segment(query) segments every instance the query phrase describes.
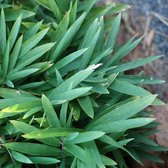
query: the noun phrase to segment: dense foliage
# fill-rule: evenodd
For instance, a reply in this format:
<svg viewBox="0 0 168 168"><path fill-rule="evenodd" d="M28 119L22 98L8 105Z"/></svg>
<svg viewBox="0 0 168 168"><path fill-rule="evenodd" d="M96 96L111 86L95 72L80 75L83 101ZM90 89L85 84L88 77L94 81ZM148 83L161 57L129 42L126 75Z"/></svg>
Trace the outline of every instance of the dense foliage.
<svg viewBox="0 0 168 168"><path fill-rule="evenodd" d="M152 56L130 62L125 62L122 58L126 56L138 45L142 38L136 38L136 36L121 44L116 43L121 20L121 12L128 8L128 5L111 3L103 6L96 5L98 0L89 0L85 1L79 0L32 0L26 1L20 0L16 2L8 0L1 1L0 36L0 149L0 166L3 168L18 168L33 165L36 167L47 167L70 168L103 168L107 167L116 168L127 168L126 160L131 158L140 164L142 164L143 159L161 162L159 158L151 154L151 151L165 150L149 138L155 131L157 124L151 116L150 109L145 109L150 105L159 105L163 103L160 100L142 87L147 84L158 84L164 81L145 76L143 73L131 74L126 72L151 62L159 58L159 56Z"/></svg>

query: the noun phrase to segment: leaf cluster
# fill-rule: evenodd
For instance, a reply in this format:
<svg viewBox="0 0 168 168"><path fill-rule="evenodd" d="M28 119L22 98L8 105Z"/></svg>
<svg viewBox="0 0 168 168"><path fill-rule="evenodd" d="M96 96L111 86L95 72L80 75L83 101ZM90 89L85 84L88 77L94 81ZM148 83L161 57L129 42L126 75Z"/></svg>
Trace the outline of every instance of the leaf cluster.
<svg viewBox="0 0 168 168"><path fill-rule="evenodd" d="M151 84L159 84L165 81L146 76L142 73L133 74L127 73L131 70L149 63L159 58L161 56L152 56L128 62L123 61L123 58L129 54L140 42L142 38L133 37L122 44L117 43L121 20L121 13L129 7L128 5L111 3L103 6L96 5L99 0L90 0L86 1L78 0L43 0L17 1L3 0L0 5L1 10L0 23L0 126L0 166L3 168L20 168L26 166L33 165L40 168L45 166L63 168L128 168L126 161L128 157L142 165L145 158L156 162L162 162L158 157L152 154L152 151L160 151L168 149L161 147L149 138L152 134L156 132L155 128L157 124L152 117L152 112L145 108L151 105L162 105L163 103L157 96L144 89L144 85Z"/></svg>

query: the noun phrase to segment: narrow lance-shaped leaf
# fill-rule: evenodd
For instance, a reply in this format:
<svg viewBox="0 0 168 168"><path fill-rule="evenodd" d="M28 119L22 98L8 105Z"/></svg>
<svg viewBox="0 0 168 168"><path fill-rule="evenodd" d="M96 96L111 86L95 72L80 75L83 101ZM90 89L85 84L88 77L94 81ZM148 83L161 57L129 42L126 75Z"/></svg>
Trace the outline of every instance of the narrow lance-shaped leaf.
<svg viewBox="0 0 168 168"><path fill-rule="evenodd" d="M12 143L7 143L3 144L3 146L9 149L22 153L31 155L44 156L59 156L60 154L60 150L57 148L42 144L35 143L23 142L10 142ZM23 147L24 145L24 149Z"/></svg>
<svg viewBox="0 0 168 168"><path fill-rule="evenodd" d="M47 9L51 11L50 5L48 1L49 0L35 0L35 2L41 5Z"/></svg>
<svg viewBox="0 0 168 168"><path fill-rule="evenodd" d="M93 106L89 97L90 96L84 96L86 97L79 98L78 101L81 107L88 116L92 118L94 117L94 111Z"/></svg>
<svg viewBox="0 0 168 168"><path fill-rule="evenodd" d="M105 135L99 139L101 141L105 143L111 145L109 146L121 149L126 152L135 160L139 163L142 164L141 160L138 158L137 159L134 155L133 156L131 152L124 147L118 142L114 140L114 139L107 135Z"/></svg>
<svg viewBox="0 0 168 168"><path fill-rule="evenodd" d="M35 132L33 131L38 131L39 129L29 124L19 121L12 120L10 121L17 129L18 130L21 132L27 134L25 133ZM45 144L52 146L58 147L60 146L60 142L59 140L55 138L49 139L45 139L41 138L43 139L39 139L37 140Z"/></svg>
<svg viewBox="0 0 168 168"><path fill-rule="evenodd" d="M6 99L7 98L14 98L18 97L16 98L21 97L33 97L31 98L36 97L30 94L30 93L19 90L12 89L6 88L0 88L0 96Z"/></svg>
<svg viewBox="0 0 168 168"><path fill-rule="evenodd" d="M6 25L4 11L2 8L1 13L0 29L1 34L0 41L0 46L2 54L5 52L6 44Z"/></svg>
<svg viewBox="0 0 168 168"><path fill-rule="evenodd" d="M111 48L108 49L104 51L100 54L99 53L97 54L96 55L94 59L93 60L92 62L91 60L91 64L96 64L100 62L101 62L101 60L109 55L109 54L113 51L109 49Z"/></svg>
<svg viewBox="0 0 168 168"><path fill-rule="evenodd" d="M151 93L140 87L139 87L127 82L119 80L116 79L112 84L110 87L110 88L119 92L124 93L129 95L140 96L144 96L151 95ZM128 89L125 89L126 88Z"/></svg>
<svg viewBox="0 0 168 168"><path fill-rule="evenodd" d="M36 68L31 68L33 69L28 69L22 70L18 72L14 72L12 71L8 74L7 79L13 81L15 81L20 79L25 78L34 73L38 71L40 69Z"/></svg>
<svg viewBox="0 0 168 168"><path fill-rule="evenodd" d="M114 20L112 26L111 31L110 31L107 39L105 45L105 49L111 48L109 49L113 50L116 40L119 30L121 19L121 14L119 14Z"/></svg>
<svg viewBox="0 0 168 168"><path fill-rule="evenodd" d="M56 112L55 111L49 99L44 95L42 95L42 105L44 109L45 114L46 114L48 121L52 127L55 127L59 128L61 125Z"/></svg>
<svg viewBox="0 0 168 168"><path fill-rule="evenodd" d="M113 61L117 59L121 59L124 54L125 54L128 47L129 46L130 46L133 41L134 40L136 36L134 36L131 38L124 44L116 51L114 52L116 52L113 57L108 60L108 62L106 62L105 67L109 67L112 63Z"/></svg>
<svg viewBox="0 0 168 168"><path fill-rule="evenodd" d="M42 56L44 55L42 54L44 54L53 47L54 43L46 43L48 44L44 44L37 47L33 49L25 55L19 59L17 64L15 70L18 70L16 71L20 70L33 62Z"/></svg>
<svg viewBox="0 0 168 168"><path fill-rule="evenodd" d="M65 34L64 36L59 43L55 50L50 59L53 61L55 61L62 53L67 48L75 34L77 32L85 17L85 14L84 14L80 16L72 25Z"/></svg>
<svg viewBox="0 0 168 168"><path fill-rule="evenodd" d="M59 7L55 0L48 0L50 7L54 15L58 22L61 20L62 16L62 12L61 12Z"/></svg>
<svg viewBox="0 0 168 168"><path fill-rule="evenodd" d="M138 59L134 61L119 65L118 65L111 70L110 72L116 73L125 71L139 67L149 63L155 60L160 58L162 56L150 56L150 57L139 59Z"/></svg>
<svg viewBox="0 0 168 168"><path fill-rule="evenodd" d="M72 6L70 10L70 25L74 23L76 19L77 11L77 6L78 8L77 4L78 6L78 1L76 0L75 1L74 6L71 2L71 6Z"/></svg>
<svg viewBox="0 0 168 168"><path fill-rule="evenodd" d="M13 26L11 31L10 32L8 39L10 46L9 50L11 50L16 40L17 36L19 32L20 27L22 18L22 15L20 15L15 22Z"/></svg>
<svg viewBox="0 0 168 168"><path fill-rule="evenodd" d="M87 162L86 157L86 155L84 149L83 149L80 147L76 145L72 144L65 144L65 151L71 154L75 157L79 159L84 162Z"/></svg>
<svg viewBox="0 0 168 168"><path fill-rule="evenodd" d="M40 21L36 23L27 30L24 35L24 41L26 41L31 37L35 35L39 30L42 25L43 21L44 20Z"/></svg>
<svg viewBox="0 0 168 168"><path fill-rule="evenodd" d="M99 28L95 35L89 44L89 46L87 47L89 47L85 54L83 55L79 68L80 70L86 68L89 63L90 60L94 50L96 46L97 40L98 40L101 29L102 28Z"/></svg>
<svg viewBox="0 0 168 168"><path fill-rule="evenodd" d="M153 102L156 97L156 95L151 95L147 96L136 98L125 103L119 105L121 106L117 107L114 107L114 110L113 107L108 108L105 110L99 115L89 124L88 128L91 127L98 126L100 124L105 124L113 121L117 121L127 119L138 113L140 111L148 106Z"/></svg>
<svg viewBox="0 0 168 168"><path fill-rule="evenodd" d="M37 88L46 83L46 81L41 81L39 82L34 82L23 85L20 86L21 89L33 89Z"/></svg>
<svg viewBox="0 0 168 168"><path fill-rule="evenodd" d="M9 9L8 7L4 12L5 12L6 21L14 21L21 15L22 15L22 19L28 18L34 15L35 15L35 13L31 11L27 10L18 9L12 8Z"/></svg>
<svg viewBox="0 0 168 168"><path fill-rule="evenodd" d="M89 92L92 88L90 87L80 87L80 88L69 90L64 92L60 92L56 94L56 95L52 97L52 100L64 100L69 101L84 95L85 94Z"/></svg>
<svg viewBox="0 0 168 168"><path fill-rule="evenodd" d="M109 166L113 166L118 164L115 162L115 161L108 157L104 155L101 155L102 163L103 161L104 165Z"/></svg>
<svg viewBox="0 0 168 168"><path fill-rule="evenodd" d="M161 79L157 78L149 77L151 76L136 75L119 75L117 79L128 82L134 84L138 84L136 85L141 84L158 84L165 83L165 81Z"/></svg>
<svg viewBox="0 0 168 168"><path fill-rule="evenodd" d="M47 28L39 32L33 36L30 36L28 40L27 40L23 43L19 57L21 57L27 53L34 47L37 45L35 44L38 44L41 39L45 36L49 29L50 28Z"/></svg>
<svg viewBox="0 0 168 168"><path fill-rule="evenodd" d="M17 161L22 163L31 164L33 163L29 158L22 154L18 152L12 151L11 150L12 157Z"/></svg>
<svg viewBox="0 0 168 168"><path fill-rule="evenodd" d="M55 164L60 162L60 160L54 158L46 157L29 157L30 160L35 164L39 164L48 165Z"/></svg>
<svg viewBox="0 0 168 168"><path fill-rule="evenodd" d="M51 37L53 42L60 41L61 39L65 34L68 28L69 24L69 10L64 16L60 23L59 24L57 28L53 34L53 37ZM57 46L58 43L57 42L55 46Z"/></svg>
<svg viewBox="0 0 168 168"><path fill-rule="evenodd" d="M138 39L133 42L129 45L125 44L122 48L121 46L121 49L118 50L109 62L108 66L109 65L113 65L117 62L122 58L124 57L132 51L141 41L143 37L142 37Z"/></svg>
<svg viewBox="0 0 168 168"><path fill-rule="evenodd" d="M18 57L20 52L21 47L23 38L23 36L20 36L20 37L17 41L12 52L10 56L9 65L9 70L12 70L15 66L17 62Z"/></svg>
<svg viewBox="0 0 168 168"><path fill-rule="evenodd" d="M4 55L3 60L3 76L5 80L6 77L8 72L9 60L9 47L10 45L8 41L6 46Z"/></svg>
<svg viewBox="0 0 168 168"><path fill-rule="evenodd" d="M150 118L137 118L135 119L121 120L108 123L110 122L105 123L107 124L104 123L91 127L89 130L93 131L98 130L108 133L112 133L126 131L126 130L136 128L141 127L150 123L154 121L156 119Z"/></svg>
<svg viewBox="0 0 168 168"><path fill-rule="evenodd" d="M93 38L93 35L94 37L98 29L98 19L95 19L93 23L89 26L89 28L86 32L83 39L82 40L79 46L79 49L89 47L89 44Z"/></svg>
<svg viewBox="0 0 168 168"><path fill-rule="evenodd" d="M67 88L71 85L72 85L72 89L78 85L78 84L84 80L90 75L91 75L94 70L101 65L98 65L100 64L91 66L84 70L82 70L77 73L63 82L63 83L56 88L52 90L52 91L49 96L49 98L53 99L51 98L55 97L56 94L64 91L68 89Z"/></svg>
<svg viewBox="0 0 168 168"><path fill-rule="evenodd" d="M69 64L79 57L88 50L86 49L83 49L79 50L70 54L59 61L50 68L49 72L53 72L55 68L58 70L62 68L68 64Z"/></svg>
<svg viewBox="0 0 168 168"><path fill-rule="evenodd" d="M60 137L64 137L68 136L72 133L77 132L81 132L82 130L74 128L49 128L47 129L34 131L27 133L24 135L23 136L24 138L31 139L44 139L49 138Z"/></svg>
<svg viewBox="0 0 168 168"><path fill-rule="evenodd" d="M63 127L64 125L65 127L67 118L68 108L68 102L66 102L62 104L60 112L60 122Z"/></svg>
<svg viewBox="0 0 168 168"><path fill-rule="evenodd" d="M72 144L75 143L73 144L83 143L87 142L92 141L101 137L104 135L104 132L98 131L85 131L87 132L79 133L79 135L75 138L73 139L66 142L66 143L71 144Z"/></svg>
<svg viewBox="0 0 168 168"><path fill-rule="evenodd" d="M26 112L36 107L37 107L41 106L40 102L37 100L32 101L34 100L30 101L28 101L24 103L16 104L3 109L3 110L0 111L0 118L5 118L10 116L14 116L20 114L24 112Z"/></svg>

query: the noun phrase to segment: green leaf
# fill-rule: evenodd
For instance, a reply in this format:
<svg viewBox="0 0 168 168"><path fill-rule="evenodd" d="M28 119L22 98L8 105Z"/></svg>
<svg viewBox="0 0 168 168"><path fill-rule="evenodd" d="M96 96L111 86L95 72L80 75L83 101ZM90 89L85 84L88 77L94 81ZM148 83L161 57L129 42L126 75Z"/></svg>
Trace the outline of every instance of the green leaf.
<svg viewBox="0 0 168 168"><path fill-rule="evenodd" d="M83 48L89 47L89 45L93 38L93 35L94 37L98 29L98 19L95 19L91 25L89 25L89 27L84 36L84 37L81 42L79 47L80 49Z"/></svg>
<svg viewBox="0 0 168 168"><path fill-rule="evenodd" d="M34 82L23 85L22 85L18 88L23 89L25 90L26 89L33 89L37 88L46 83L46 81L42 81L40 82Z"/></svg>
<svg viewBox="0 0 168 168"><path fill-rule="evenodd" d="M104 123L90 128L89 130L94 131L98 130L108 133L118 132L127 131L125 130L136 128L141 127L150 123L154 121L156 119L148 118L138 118L134 119L122 120L111 122L107 122L105 125Z"/></svg>
<svg viewBox="0 0 168 168"><path fill-rule="evenodd" d="M75 35L78 30L84 19L86 14L84 14L80 16L72 25L65 34L59 43L55 50L50 59L53 61L55 61L66 49L69 45L71 41Z"/></svg>
<svg viewBox="0 0 168 168"><path fill-rule="evenodd" d="M39 98L36 98L32 96L33 97L29 97L19 96L19 94L17 100L16 97L3 99L0 99L0 109L8 108L9 107L17 104L21 104L27 102L28 101L29 102L36 101L37 103L38 99Z"/></svg>
<svg viewBox="0 0 168 168"><path fill-rule="evenodd" d="M89 87L79 87L81 88L74 89L67 91L65 91L61 93L57 93L56 96L57 97L52 97L52 101L59 100L64 100L69 101L82 96L87 93L93 88Z"/></svg>
<svg viewBox="0 0 168 168"><path fill-rule="evenodd" d="M22 153L31 155L44 156L59 156L60 154L60 150L57 148L42 144L35 143L23 142L10 142L12 143L7 143L3 144L3 146L9 149Z"/></svg>
<svg viewBox="0 0 168 168"><path fill-rule="evenodd" d="M81 107L88 116L92 118L94 117L94 111L93 106L89 97L90 96L84 96L86 97L79 98L78 101Z"/></svg>
<svg viewBox="0 0 168 168"><path fill-rule="evenodd" d="M105 165L110 166L117 165L117 163L115 161L108 157L104 155L101 155L102 161Z"/></svg>
<svg viewBox="0 0 168 168"><path fill-rule="evenodd" d="M94 141L92 142L90 142L85 145L86 147L86 149L88 149L90 154L91 160L92 163L95 163L91 165L93 166L91 167L95 167L97 164L98 167L105 168L105 166L102 161L100 153ZM94 156L93 158L91 157ZM88 156L88 153L87 154Z"/></svg>
<svg viewBox="0 0 168 168"><path fill-rule="evenodd" d="M57 3L56 4L55 0L48 0L50 7L54 15L58 21L60 21L62 17L62 14Z"/></svg>
<svg viewBox="0 0 168 168"><path fill-rule="evenodd" d="M61 125L56 112L55 111L49 99L44 95L42 95L42 105L44 109L44 111L47 117L49 124L50 122L51 127L59 127L57 128L61 127Z"/></svg>
<svg viewBox="0 0 168 168"><path fill-rule="evenodd" d="M69 22L69 12L67 12L64 16L63 18L57 27L57 28L53 34L52 39L54 41L60 41L65 34L68 28ZM55 46L57 46L58 43L57 42Z"/></svg>
<svg viewBox="0 0 168 168"><path fill-rule="evenodd" d="M48 165L49 164L55 164L61 162L57 159L48 157L29 157L29 158L33 163L38 164Z"/></svg>
<svg viewBox="0 0 168 168"><path fill-rule="evenodd" d="M137 96L143 96L152 95L151 93L144 89L140 87L139 87L127 82L118 80L114 80L116 81L109 87L112 89L116 91L130 95ZM164 104L161 100L160 101L157 97L152 104L153 105L164 105ZM125 89L126 88L128 89Z"/></svg>
<svg viewBox="0 0 168 168"><path fill-rule="evenodd" d="M71 85L72 85L72 89L78 85L78 84L84 80L90 75L91 75L94 70L95 69L100 65L93 65L95 66L90 66L90 67L84 70L82 70L77 73L71 77L66 80L60 85L50 93L49 98L53 99L53 98L57 97L55 95L59 94L58 93L66 91L69 87Z"/></svg>
<svg viewBox="0 0 168 168"><path fill-rule="evenodd" d="M69 9L70 1L65 0L59 1L61 0L56 0L57 3L61 11L65 12L64 13Z"/></svg>
<svg viewBox="0 0 168 168"><path fill-rule="evenodd" d="M118 78L120 80L128 82L134 84L138 84L136 85L141 84L158 84L165 83L165 81L160 79L146 76L132 75L119 75Z"/></svg>
<svg viewBox="0 0 168 168"><path fill-rule="evenodd" d="M88 65L94 50L96 46L96 44L98 40L101 29L102 28L99 28L96 33L92 38L92 39L88 45L87 48L88 46L88 50L86 52L83 56L80 64L79 67L80 70L86 68Z"/></svg>
<svg viewBox="0 0 168 168"><path fill-rule="evenodd" d="M60 112L60 122L62 126L65 126L66 124L67 115L68 111L67 113L68 109L68 102L66 102L62 104Z"/></svg>
<svg viewBox="0 0 168 168"><path fill-rule="evenodd" d="M0 88L0 96L4 98L13 98L18 97L16 98L21 97L32 97L33 99L34 96L27 92L21 91L22 90L17 90L6 88Z"/></svg>
<svg viewBox="0 0 168 168"><path fill-rule="evenodd" d="M66 142L68 144L75 143L73 144L83 143L87 142L92 141L99 138L104 135L104 132L96 131L86 131L88 132L79 133L79 135L75 138L71 140Z"/></svg>
<svg viewBox="0 0 168 168"><path fill-rule="evenodd" d="M1 13L0 28L1 35L0 40L0 46L2 54L5 52L6 44L6 25L4 11L2 7Z"/></svg>
<svg viewBox="0 0 168 168"><path fill-rule="evenodd" d="M142 88L138 86L136 86L130 83L123 81L119 80L115 80L110 87L112 89L116 91L130 95L137 96L144 96L151 95L151 93Z"/></svg>
<svg viewBox="0 0 168 168"><path fill-rule="evenodd" d="M17 115L21 113L26 112L35 107L40 106L40 102L38 101L28 101L30 102L25 102L20 104L16 104L12 106L6 108L0 111L0 118L4 118Z"/></svg>
<svg viewBox="0 0 168 168"><path fill-rule="evenodd" d="M153 56L149 57L140 59L134 61L119 65L115 67L113 67L115 68L111 70L112 73L116 73L125 71L139 67L149 63L155 60L160 58L162 56Z"/></svg>
<svg viewBox="0 0 168 168"><path fill-rule="evenodd" d="M19 80L20 79L25 78L34 73L38 71L40 69L36 68L31 68L33 69L28 69L22 70L18 72L14 72L12 71L7 75L7 79L13 81Z"/></svg>
<svg viewBox="0 0 168 168"><path fill-rule="evenodd" d="M39 131L39 129L24 122L13 120L9 121L21 132L27 134L25 133L29 133L35 131ZM58 140L54 138L52 139L39 139L37 140L43 143L52 146L50 145L58 147L60 146L60 144L59 140Z"/></svg>
<svg viewBox="0 0 168 168"><path fill-rule="evenodd" d="M72 63L73 61L79 57L88 50L86 49L82 49L80 50L79 50L70 54L59 61L50 68L49 72L55 71L53 70L56 69L58 70L62 68L68 64Z"/></svg>
<svg viewBox="0 0 168 168"><path fill-rule="evenodd" d="M51 10L50 5L48 1L49 0L35 0L35 2L41 5L46 8L46 9Z"/></svg>
<svg viewBox="0 0 168 168"><path fill-rule="evenodd" d="M24 122L13 120L9 121L20 131L24 133L27 133L38 130L37 128L28 124Z"/></svg>
<svg viewBox="0 0 168 168"><path fill-rule="evenodd" d="M3 75L4 79L5 79L8 72L9 60L9 54L10 50L9 52L9 46L10 46L9 42L7 42L4 55L3 64Z"/></svg>
<svg viewBox="0 0 168 168"><path fill-rule="evenodd" d="M10 45L9 50L11 50L16 40L17 36L19 32L20 27L22 19L22 15L20 15L16 20L11 30L8 38L9 44Z"/></svg>
<svg viewBox="0 0 168 168"><path fill-rule="evenodd" d="M130 43L131 41L134 37L130 40L119 49L108 63L107 65L109 66L114 64L120 60L120 59L124 57L128 54L130 53L128 52L130 52L139 44L143 37L140 38L131 43Z"/></svg>
<svg viewBox="0 0 168 168"><path fill-rule="evenodd" d="M33 62L38 59L42 56L53 47L54 43L47 43L45 44L44 44L34 48L18 60L18 62L16 66L15 70L17 70L17 71L22 69Z"/></svg>
<svg viewBox="0 0 168 168"><path fill-rule="evenodd" d="M116 147L114 148L119 149L117 148L121 149L126 152L135 160L139 163L142 164L142 161L138 158L133 155L130 151L125 148L119 143L109 136L107 135L105 135L99 139L101 141L105 143L110 145L112 147ZM118 164L121 162L117 162ZM115 150L115 151L119 151L117 150ZM114 149L113 151L114 153Z"/></svg>
<svg viewBox="0 0 168 168"><path fill-rule="evenodd" d="M71 154L75 157L79 159L84 162L87 162L86 157L85 151L80 147L76 145L72 144L65 144L64 148L65 146L65 151Z"/></svg>
<svg viewBox="0 0 168 168"><path fill-rule="evenodd" d="M29 158L22 154L14 151L11 151L12 157L17 161L22 163L31 164L33 163Z"/></svg>
<svg viewBox="0 0 168 168"><path fill-rule="evenodd" d="M109 55L112 51L110 48L104 51L99 55L100 54L96 54L96 56L93 60L93 62L92 60L90 64L92 65L93 64L97 64L98 63L104 58L108 56L109 56Z"/></svg>
<svg viewBox="0 0 168 168"><path fill-rule="evenodd" d="M147 96L136 98L133 100L128 100L127 102L123 102L123 104L119 104L119 106L114 106L110 107L105 110L99 115L94 119L93 120L88 126L88 128L93 128L91 127L97 126L108 123L115 121L124 120L129 118L133 116L143 109L150 105L154 100L156 97L156 95L150 95L148 96Z"/></svg>
<svg viewBox="0 0 168 168"><path fill-rule="evenodd" d="M43 21L43 20L36 23L30 27L28 29L24 34L24 41L26 41L31 37L35 35L39 30L42 25Z"/></svg>
<svg viewBox="0 0 168 168"><path fill-rule="evenodd" d="M119 30L120 26L121 18L121 14L120 14L114 19L111 30L108 35L105 45L105 49L111 48L109 49L113 50L116 40Z"/></svg>
<svg viewBox="0 0 168 168"><path fill-rule="evenodd" d="M48 128L48 129L36 131L31 132L24 135L23 136L24 138L31 139L43 139L57 137L62 137L70 135L71 133L81 131L81 130L73 128Z"/></svg>
<svg viewBox="0 0 168 168"><path fill-rule="evenodd" d="M72 105L72 109L71 107L73 118L77 121L78 121L80 117L81 113L81 109L79 105L75 103L73 103Z"/></svg>
<svg viewBox="0 0 168 168"><path fill-rule="evenodd" d="M39 32L33 36L30 36L28 40L25 41L22 45L21 51L19 57L21 57L28 53L32 48L36 46L36 43L37 45L44 36L45 36L49 29L50 28L47 28Z"/></svg>
<svg viewBox="0 0 168 168"><path fill-rule="evenodd" d="M17 19L20 15L21 13L22 15L22 19L28 18L34 15L35 15L35 13L31 11L27 10L17 9L11 8L9 9L5 9L5 13L6 21L13 21Z"/></svg>
<svg viewBox="0 0 168 168"><path fill-rule="evenodd" d="M15 66L17 62L18 58L21 48L22 44L23 36L21 35L19 39L17 41L12 52L10 56L9 65L9 70L12 70Z"/></svg>
<svg viewBox="0 0 168 168"><path fill-rule="evenodd" d="M101 83L92 83L90 84L86 83L88 84L83 83L80 85L84 86L88 86L92 87L91 91L99 94L109 94L109 92L107 88L106 87L107 84L105 85Z"/></svg>
<svg viewBox="0 0 168 168"><path fill-rule="evenodd" d="M74 6L73 4L70 10L70 25L74 23L76 19L77 12L78 2L77 0L75 0ZM71 2L71 4L72 4L72 3Z"/></svg>
<svg viewBox="0 0 168 168"><path fill-rule="evenodd" d="M6 81L5 82L8 87L14 88L14 85L12 81L8 80Z"/></svg>

